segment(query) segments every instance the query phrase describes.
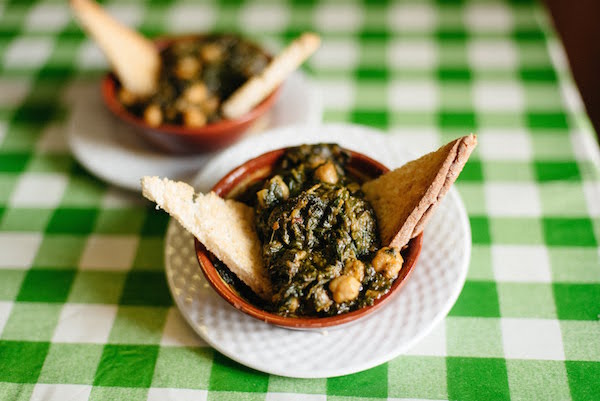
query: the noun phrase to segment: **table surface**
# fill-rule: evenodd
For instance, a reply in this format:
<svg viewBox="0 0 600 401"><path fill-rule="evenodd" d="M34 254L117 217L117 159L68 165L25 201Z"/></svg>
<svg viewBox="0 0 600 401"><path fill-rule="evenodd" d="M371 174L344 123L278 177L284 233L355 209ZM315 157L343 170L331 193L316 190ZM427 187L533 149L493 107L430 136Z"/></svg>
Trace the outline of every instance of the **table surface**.
<svg viewBox="0 0 600 401"><path fill-rule="evenodd" d="M63 1L0 2L0 400L215 400L242 399L246 400L445 399L591 400L600 398L600 154L566 64L564 54L540 4L527 1L504 2L303 2L112 2L107 6L114 15L152 36L167 32L209 30L237 30L277 48L306 29L323 34L323 48L304 66L324 92L325 120L353 122L378 127L397 135L420 154L469 131L479 134L479 146L456 184L465 202L472 226L472 262L462 294L444 322L407 354L367 371L339 378L303 380L271 376L245 368L207 347L184 323L169 294L164 274L163 241L168 218L137 195L121 191L88 174L71 156L64 136L78 86L97 79L107 66L97 48L79 31Z"/></svg>

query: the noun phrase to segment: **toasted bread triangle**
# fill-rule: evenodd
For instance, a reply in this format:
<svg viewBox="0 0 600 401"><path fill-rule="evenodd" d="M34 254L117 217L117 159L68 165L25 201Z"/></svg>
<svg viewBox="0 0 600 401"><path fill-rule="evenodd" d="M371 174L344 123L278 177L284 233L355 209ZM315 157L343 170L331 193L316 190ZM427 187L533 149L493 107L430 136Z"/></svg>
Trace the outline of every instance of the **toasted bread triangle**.
<svg viewBox="0 0 600 401"><path fill-rule="evenodd" d="M418 159L407 163L401 167L363 184L362 188L368 200L374 208L377 218L382 244L403 248L413 238L421 233L438 204L448 191L462 170L477 142L476 137L472 134L458 139L445 145L436 151L425 155Z"/></svg>
<svg viewBox="0 0 600 401"><path fill-rule="evenodd" d="M265 299L269 299L271 292L271 285L268 273L262 261L262 248L254 226L254 209L238 201L222 199L213 192L206 194L194 194L194 188L183 182L177 182L157 177L143 177L141 182L143 195L161 207L177 220L185 229L191 233L214 255L221 261L259 296Z"/></svg>

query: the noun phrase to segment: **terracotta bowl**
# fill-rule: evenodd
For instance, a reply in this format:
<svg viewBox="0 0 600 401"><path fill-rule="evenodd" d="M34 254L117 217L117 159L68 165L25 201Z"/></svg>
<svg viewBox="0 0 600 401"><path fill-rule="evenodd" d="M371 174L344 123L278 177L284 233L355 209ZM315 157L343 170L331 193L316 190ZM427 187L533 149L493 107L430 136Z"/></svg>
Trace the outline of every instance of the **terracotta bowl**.
<svg viewBox="0 0 600 401"><path fill-rule="evenodd" d="M104 102L110 111L119 119L136 128L137 132L151 144L163 151L171 153L202 153L217 150L225 147L240 139L244 132L251 126L272 107L279 93L280 88L278 88L252 110L238 119L232 120L223 120L200 127L187 127L183 125L167 124L162 124L156 127L150 126L143 119L129 112L121 103L118 98L119 82L114 74L108 73L103 78L101 84L101 91ZM156 48L163 49L175 42L201 37L201 35L187 35L174 37L163 37L155 40Z"/></svg>
<svg viewBox="0 0 600 401"><path fill-rule="evenodd" d="M422 234L409 242L408 246L402 251L404 262L403 268L388 293L377 300L372 305L350 312L329 317L286 317L268 312L254 305L239 295L237 291L223 280L211 260L212 256L199 241L195 239L195 248L200 267L208 281L218 294L237 309L253 317L278 326L296 329L318 329L346 324L368 315L380 308L396 294L404 284L415 266L422 247ZM212 189L215 193L224 198L233 198L242 193L252 184L269 176L284 155L285 149L279 149L264 154L246 162L233 170L221 179ZM347 166L347 170L362 180L376 177L390 170L378 162L360 153L350 151L351 157Z"/></svg>

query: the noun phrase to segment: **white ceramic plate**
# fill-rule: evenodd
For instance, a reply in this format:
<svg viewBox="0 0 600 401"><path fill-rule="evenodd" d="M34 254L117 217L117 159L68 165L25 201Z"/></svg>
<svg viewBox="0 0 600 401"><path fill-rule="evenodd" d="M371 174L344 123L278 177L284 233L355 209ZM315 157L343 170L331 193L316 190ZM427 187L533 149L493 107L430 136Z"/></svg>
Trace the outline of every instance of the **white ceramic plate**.
<svg viewBox="0 0 600 401"><path fill-rule="evenodd" d="M442 202L425 230L422 252L410 278L400 292L378 311L350 325L326 330L298 331L277 327L252 318L235 309L224 300L208 285L196 261L193 238L172 219L169 225L165 246L165 263L168 282L174 298L183 315L196 332L216 350L245 365L267 373L300 378L316 378L343 375L367 369L388 361L407 350L428 333L448 312L460 293L466 277L471 249L470 227L464 206L456 190L452 189ZM198 176L194 186L205 192L222 176L245 160L270 150L302 143L335 142L350 149L359 151L380 161L392 169L413 158L407 149L411 144L404 144L393 136L360 126L337 124L295 126L274 130L240 142L213 159Z"/></svg>
<svg viewBox="0 0 600 401"><path fill-rule="evenodd" d="M94 82L78 90L76 99L72 99L72 113L68 128L68 143L76 159L90 172L103 180L120 187L136 191L140 191L140 177L147 175L165 176L175 179L191 179L199 170L215 153L187 156L165 154L153 148L137 135L135 129L114 117L107 109L100 96L98 83ZM279 97L272 109L249 130L248 135L268 129L298 123L316 123L321 121L322 113L322 99L319 91L303 73L296 72L286 80Z"/></svg>

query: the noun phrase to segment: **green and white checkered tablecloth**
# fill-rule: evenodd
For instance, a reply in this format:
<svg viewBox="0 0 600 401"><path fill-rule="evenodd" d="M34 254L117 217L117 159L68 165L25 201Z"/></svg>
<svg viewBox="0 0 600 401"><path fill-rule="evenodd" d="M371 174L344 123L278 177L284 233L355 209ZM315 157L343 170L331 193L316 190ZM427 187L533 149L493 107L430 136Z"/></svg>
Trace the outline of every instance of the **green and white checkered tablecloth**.
<svg viewBox="0 0 600 401"><path fill-rule="evenodd" d="M115 1L105 4L114 15L149 35L181 31L238 30L276 48L306 29L322 33L323 47L305 66L324 92L325 120L363 123L400 135L415 151L425 152L448 140L472 131L479 135L479 147L456 184L469 212L473 236L472 262L463 292L447 318L425 339L406 354L371 370L345 377L305 380L271 376L245 368L211 349L187 327L171 299L163 270L163 244L167 217L137 195L123 192L96 179L75 162L66 144L65 133L77 86L98 78L107 65L99 52L72 21L65 1L0 1L0 400L329 400L380 399L527 400L600 400L600 154L571 78L562 49L539 3L527 1L376 1L372 2L234 1Z"/></svg>

